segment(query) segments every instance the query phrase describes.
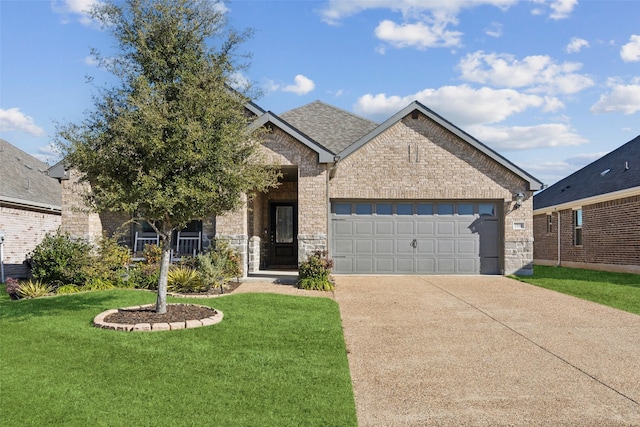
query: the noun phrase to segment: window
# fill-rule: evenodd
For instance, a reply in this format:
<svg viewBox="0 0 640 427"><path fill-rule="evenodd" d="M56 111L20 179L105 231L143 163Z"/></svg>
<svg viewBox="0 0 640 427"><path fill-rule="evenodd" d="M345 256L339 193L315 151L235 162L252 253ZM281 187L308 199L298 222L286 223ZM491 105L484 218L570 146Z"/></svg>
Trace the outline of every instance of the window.
<svg viewBox="0 0 640 427"><path fill-rule="evenodd" d="M396 206L396 211L397 215L413 215L413 205L411 204L398 203Z"/></svg>
<svg viewBox="0 0 640 427"><path fill-rule="evenodd" d="M485 204L481 203L480 205L479 203L479 212L480 216L488 215L489 216L494 216L495 214L495 205L493 204Z"/></svg>
<svg viewBox="0 0 640 427"><path fill-rule="evenodd" d="M552 214L547 214L546 217L547 233L551 233L553 232L552 225Z"/></svg>
<svg viewBox="0 0 640 427"><path fill-rule="evenodd" d="M367 203L360 203L356 204L356 214L359 215L371 215L372 213L372 205Z"/></svg>
<svg viewBox="0 0 640 427"><path fill-rule="evenodd" d="M474 213L474 205L472 204L460 203L462 204L458 204L458 215L473 215Z"/></svg>
<svg viewBox="0 0 640 427"><path fill-rule="evenodd" d="M379 215L391 215L392 213L392 205L389 203L378 203L380 204L376 204L376 214Z"/></svg>
<svg viewBox="0 0 640 427"><path fill-rule="evenodd" d="M336 203L335 206L335 214L338 215L351 215L351 204L345 203Z"/></svg>
<svg viewBox="0 0 640 427"><path fill-rule="evenodd" d="M454 207L453 204L450 204L447 203L443 204L438 204L437 207L437 211L438 215L453 215L454 211Z"/></svg>
<svg viewBox="0 0 640 427"><path fill-rule="evenodd" d="M582 213L582 209L574 210L574 240L575 246L582 246L583 242L582 225L583 227Z"/></svg>
<svg viewBox="0 0 640 427"><path fill-rule="evenodd" d="M433 205L429 203L419 203L417 206L417 214L420 215L433 215Z"/></svg>

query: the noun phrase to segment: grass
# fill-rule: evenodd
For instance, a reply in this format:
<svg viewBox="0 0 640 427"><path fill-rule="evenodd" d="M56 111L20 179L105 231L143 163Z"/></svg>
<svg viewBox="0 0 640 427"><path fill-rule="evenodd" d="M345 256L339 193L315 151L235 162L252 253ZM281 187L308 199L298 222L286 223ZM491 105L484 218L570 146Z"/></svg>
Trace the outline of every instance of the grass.
<svg viewBox="0 0 640 427"><path fill-rule="evenodd" d="M525 282L556 291L640 315L640 275L623 273L617 273L580 269L535 265L533 276L515 276L516 279Z"/></svg>
<svg viewBox="0 0 640 427"><path fill-rule="evenodd" d="M90 325L93 317L106 309L151 303L156 299L153 293L119 289L11 302L3 291L0 300L0 382L3 401L2 424L14 426L32 425L97 426L151 425L290 426L357 426L356 412L338 306L332 299L263 294L241 294L193 302L214 307L224 312L224 321L214 326L179 331L148 333L128 333L97 329Z"/></svg>

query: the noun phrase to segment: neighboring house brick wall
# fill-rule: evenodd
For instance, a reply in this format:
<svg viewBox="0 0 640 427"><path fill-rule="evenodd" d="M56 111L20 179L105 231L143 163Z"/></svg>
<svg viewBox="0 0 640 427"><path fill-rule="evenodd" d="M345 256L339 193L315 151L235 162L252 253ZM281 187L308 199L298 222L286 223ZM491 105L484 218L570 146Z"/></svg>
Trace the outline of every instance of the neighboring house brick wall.
<svg viewBox="0 0 640 427"><path fill-rule="evenodd" d="M30 269L25 263L29 253L40 243L47 233L55 233L62 223L60 213L45 213L40 211L0 206L0 230L5 231L4 260L5 281L7 277L22 278L30 277Z"/></svg>
<svg viewBox="0 0 640 427"><path fill-rule="evenodd" d="M640 195L582 206L583 218L583 246L574 245L574 228L573 209L560 210L560 241L561 251L559 260L557 251L558 241L558 212L552 212L554 221L552 232L547 234L546 221L546 214L534 215L535 234L534 256L536 264L547 265L557 265L558 261L564 266L640 273Z"/></svg>

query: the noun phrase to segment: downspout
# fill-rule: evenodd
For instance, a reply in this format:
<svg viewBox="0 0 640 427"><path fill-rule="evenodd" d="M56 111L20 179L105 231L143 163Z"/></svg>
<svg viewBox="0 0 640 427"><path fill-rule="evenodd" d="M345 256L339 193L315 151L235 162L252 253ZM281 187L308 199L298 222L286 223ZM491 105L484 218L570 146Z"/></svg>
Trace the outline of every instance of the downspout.
<svg viewBox="0 0 640 427"><path fill-rule="evenodd" d="M557 224L558 222L557 229L557 262L556 266L559 267L561 266L561 230L560 217L561 219L560 211L556 210L557 216Z"/></svg>

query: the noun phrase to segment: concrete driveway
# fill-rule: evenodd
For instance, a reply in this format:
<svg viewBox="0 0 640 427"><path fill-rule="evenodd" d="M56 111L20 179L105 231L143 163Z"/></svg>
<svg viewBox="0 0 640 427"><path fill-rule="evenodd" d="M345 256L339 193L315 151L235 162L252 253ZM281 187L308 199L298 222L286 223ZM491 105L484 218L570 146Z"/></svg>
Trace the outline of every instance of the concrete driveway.
<svg viewBox="0 0 640 427"><path fill-rule="evenodd" d="M433 425L474 426L522 425L531 426L640 426L640 317L505 278L493 276L432 276L370 277L336 276L337 286L335 297L340 306L360 426L429 426Z"/></svg>

